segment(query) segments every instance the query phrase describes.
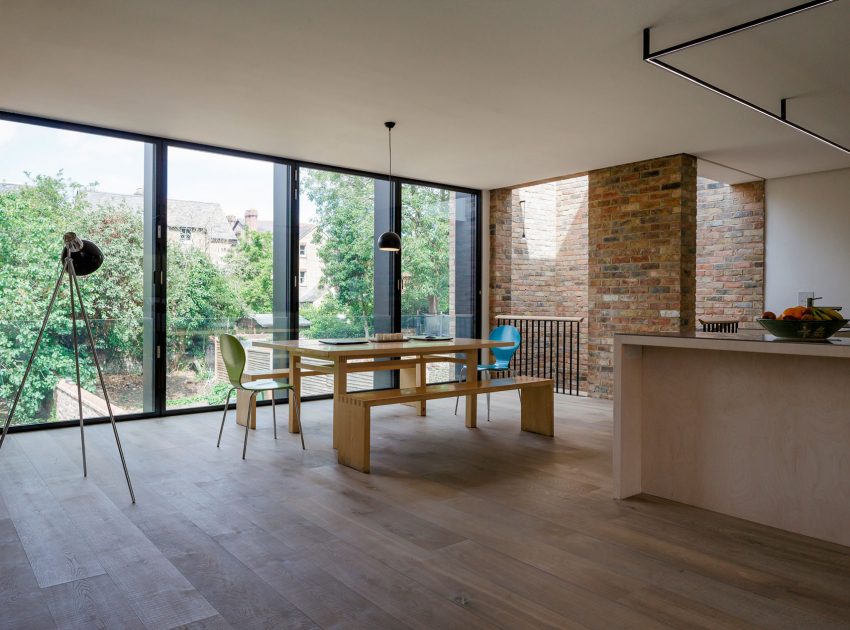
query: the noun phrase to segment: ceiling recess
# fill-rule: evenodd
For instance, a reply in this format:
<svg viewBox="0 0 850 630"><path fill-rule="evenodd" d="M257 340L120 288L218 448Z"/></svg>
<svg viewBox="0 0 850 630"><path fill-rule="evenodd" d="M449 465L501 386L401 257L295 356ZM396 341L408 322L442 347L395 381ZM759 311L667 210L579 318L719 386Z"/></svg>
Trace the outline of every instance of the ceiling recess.
<svg viewBox="0 0 850 630"><path fill-rule="evenodd" d="M661 57L747 30L837 1L835 0L814 0L803 4L731 27L653 52L651 50L650 27L643 30L643 59L647 62L762 114L846 154L850 155L850 149L807 128L788 120L786 110L786 98L781 99L779 115L681 69L660 60Z"/></svg>

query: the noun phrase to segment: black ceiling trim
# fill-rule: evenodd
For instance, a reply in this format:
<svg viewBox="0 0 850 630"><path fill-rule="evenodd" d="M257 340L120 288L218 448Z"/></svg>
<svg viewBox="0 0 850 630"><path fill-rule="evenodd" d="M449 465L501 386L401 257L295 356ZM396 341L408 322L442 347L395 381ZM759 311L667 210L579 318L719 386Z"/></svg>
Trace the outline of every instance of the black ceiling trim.
<svg viewBox="0 0 850 630"><path fill-rule="evenodd" d="M831 3L837 0L815 0L734 26L651 53L651 30L648 26L643 32L643 60L653 65L678 76L783 124L846 154L850 155L850 149L807 128L788 120L786 114L786 99L782 99L780 105L780 114L774 113L747 100L669 64L659 59L660 57L684 50L707 42L715 40Z"/></svg>

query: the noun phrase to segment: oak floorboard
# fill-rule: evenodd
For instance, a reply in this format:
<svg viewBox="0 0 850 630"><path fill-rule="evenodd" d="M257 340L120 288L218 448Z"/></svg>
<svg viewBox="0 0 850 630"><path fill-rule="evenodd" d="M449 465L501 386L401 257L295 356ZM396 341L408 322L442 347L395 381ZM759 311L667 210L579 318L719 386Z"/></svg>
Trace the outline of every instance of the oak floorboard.
<svg viewBox="0 0 850 630"><path fill-rule="evenodd" d="M61 507L16 440L7 440L0 454L0 491L27 555L38 584L42 588L106 573L96 555L79 533L76 525L66 511Z"/></svg>
<svg viewBox="0 0 850 630"><path fill-rule="evenodd" d="M432 401L427 418L404 406L374 410L371 476L338 466L331 444L330 401L309 402L302 407L307 451L301 450L299 437L283 431L273 440L270 408L259 409L257 431L250 431L247 460L241 460L243 429L228 419L221 448L214 447L221 413L203 413L118 424L139 503L131 505L110 425L86 427L89 478L81 478L79 427L10 435L0 454L0 628L121 627L216 629L252 627L393 628L616 628L850 628L850 549L648 496L621 501L611 500L611 404L605 401L556 396L555 439L520 433L516 394L509 392L492 396L492 421L487 423L482 403L477 430L465 429L463 412L454 415L454 399ZM40 589L22 536L46 527L45 520L63 528L48 546L34 551L43 571L64 575L62 582ZM75 575L65 551L70 550L101 567L96 575Z"/></svg>
<svg viewBox="0 0 850 630"><path fill-rule="evenodd" d="M180 512L179 507L171 504L154 490L145 487L145 503L158 506L143 516L138 511L128 510L131 520L137 516L136 523L146 536L229 624L246 629L280 627L296 629L318 627L315 623L288 601L277 593L257 575Z"/></svg>
<svg viewBox="0 0 850 630"><path fill-rule="evenodd" d="M31 566L12 520L4 517L0 522L0 628L7 630L29 630L33 628L54 628L55 624L49 610L46 597L39 587Z"/></svg>
<svg viewBox="0 0 850 630"><path fill-rule="evenodd" d="M100 575L54 586L44 589L50 611L59 629L88 630L92 628L120 628L128 630L143 630L145 627L122 592L116 586L109 575Z"/></svg>

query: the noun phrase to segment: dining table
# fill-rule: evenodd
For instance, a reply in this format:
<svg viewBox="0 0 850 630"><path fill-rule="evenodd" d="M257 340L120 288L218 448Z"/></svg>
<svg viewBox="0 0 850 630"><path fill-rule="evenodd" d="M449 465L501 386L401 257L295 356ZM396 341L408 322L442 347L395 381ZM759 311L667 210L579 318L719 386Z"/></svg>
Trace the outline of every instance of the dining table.
<svg viewBox="0 0 850 630"><path fill-rule="evenodd" d="M301 377L305 370L332 375L334 400L333 411L333 447L337 449L340 441L340 419L339 396L348 392L348 375L353 373L398 370L400 389L415 388L424 390L427 384L427 363L452 363L464 365L467 381L474 384L478 379L479 351L497 347L509 347L514 342L472 338L440 338L435 340L411 339L400 341L338 340L325 341L313 339L255 341L252 345L287 353L289 360L289 383L295 387L289 398L289 432L299 433ZM477 396L469 394L466 398L466 427L476 427L477 409ZM426 400L409 403L423 417L426 413Z"/></svg>

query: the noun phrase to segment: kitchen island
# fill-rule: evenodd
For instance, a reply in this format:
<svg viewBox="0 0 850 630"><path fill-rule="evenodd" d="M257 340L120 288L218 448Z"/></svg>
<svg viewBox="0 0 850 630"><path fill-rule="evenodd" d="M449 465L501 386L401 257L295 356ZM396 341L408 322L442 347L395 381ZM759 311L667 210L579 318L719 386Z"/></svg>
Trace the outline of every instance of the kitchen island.
<svg viewBox="0 0 850 630"><path fill-rule="evenodd" d="M624 334L615 336L614 496L619 500L642 492L841 544L850 546L850 339L834 339L824 342L793 342L778 340L768 335L695 333L689 334Z"/></svg>

